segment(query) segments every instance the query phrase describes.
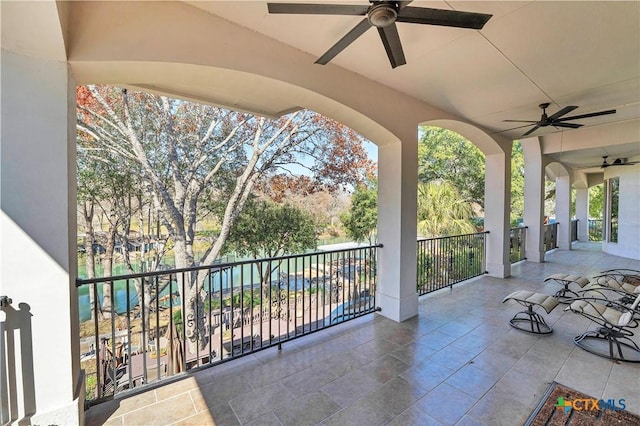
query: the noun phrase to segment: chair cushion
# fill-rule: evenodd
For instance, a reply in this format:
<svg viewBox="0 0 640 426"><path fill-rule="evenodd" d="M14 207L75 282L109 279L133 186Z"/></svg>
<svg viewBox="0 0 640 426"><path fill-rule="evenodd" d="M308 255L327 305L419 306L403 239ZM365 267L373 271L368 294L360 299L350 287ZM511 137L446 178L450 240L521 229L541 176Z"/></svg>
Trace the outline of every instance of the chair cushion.
<svg viewBox="0 0 640 426"><path fill-rule="evenodd" d="M546 312L549 313L560 303L555 297L540 293L533 292L526 290L518 290L506 296L503 300L503 303L508 300L512 299L521 302L525 304L529 304L538 305L545 309Z"/></svg>
<svg viewBox="0 0 640 426"><path fill-rule="evenodd" d="M567 309L577 313L583 313L598 318L602 318L607 322L613 325L619 325L623 312L616 310L598 302L586 300L575 300ZM624 327L630 321L630 317L626 323L622 324Z"/></svg>
<svg viewBox="0 0 640 426"><path fill-rule="evenodd" d="M551 275L547 277L544 281L553 280L564 282L575 283L582 287L589 283L588 279L580 276L561 273L557 273Z"/></svg>

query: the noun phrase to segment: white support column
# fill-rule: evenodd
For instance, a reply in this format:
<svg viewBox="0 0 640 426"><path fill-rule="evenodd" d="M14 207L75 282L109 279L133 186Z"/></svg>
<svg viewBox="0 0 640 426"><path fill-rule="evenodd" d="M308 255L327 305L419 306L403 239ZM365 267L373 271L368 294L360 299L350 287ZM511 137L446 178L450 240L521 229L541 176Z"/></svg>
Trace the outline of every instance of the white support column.
<svg viewBox="0 0 640 426"><path fill-rule="evenodd" d="M589 241L588 220L588 211L589 213L588 204L589 203L588 196L589 188L576 188L576 217L578 220L578 241Z"/></svg>
<svg viewBox="0 0 640 426"><path fill-rule="evenodd" d="M378 284L376 298L382 315L396 321L403 321L418 314L416 241L417 231L417 135L413 134L401 142L392 142L378 147L378 242L385 246L378 251Z"/></svg>
<svg viewBox="0 0 640 426"><path fill-rule="evenodd" d="M571 215L570 211L571 201L571 180L569 175L556 177L556 221L559 222L558 229L558 248L565 250L571 250Z"/></svg>
<svg viewBox="0 0 640 426"><path fill-rule="evenodd" d="M10 296L13 303L5 309L6 319L4 329L12 336L5 348L16 360L6 371L9 376L8 389L2 389L2 397L7 399L11 411L8 415L11 422L35 424L82 424L84 420L84 381L80 372L79 359L78 302L75 284L76 269L75 144L75 84L65 62L22 56L2 50L1 63L1 90L0 221L0 294Z"/></svg>
<svg viewBox="0 0 640 426"><path fill-rule="evenodd" d="M490 232L487 236L486 261L486 267L490 276L504 278L510 276L509 244L510 218L511 158L509 152L485 156L485 216L484 229Z"/></svg>
<svg viewBox="0 0 640 426"><path fill-rule="evenodd" d="M527 260L535 262L544 262L544 229L543 225L544 207L544 163L541 151L539 139L536 137L521 140L523 149L525 166L524 171L525 184L524 187L524 224L527 228L525 253Z"/></svg>

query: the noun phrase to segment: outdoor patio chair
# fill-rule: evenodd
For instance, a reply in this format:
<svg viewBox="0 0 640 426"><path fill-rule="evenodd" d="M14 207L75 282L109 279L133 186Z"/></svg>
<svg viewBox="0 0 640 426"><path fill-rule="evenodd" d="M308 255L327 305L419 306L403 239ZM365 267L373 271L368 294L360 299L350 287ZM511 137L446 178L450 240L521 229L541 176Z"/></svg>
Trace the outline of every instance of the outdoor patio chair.
<svg viewBox="0 0 640 426"><path fill-rule="evenodd" d="M549 314L559 303L557 298L545 294L533 292L526 290L519 290L510 294L503 299L503 303L509 300L513 300L527 308L527 310L516 313L510 321L511 326L522 331L535 334L550 334L553 330L546 322L542 316L534 310L537 306L541 307Z"/></svg>
<svg viewBox="0 0 640 426"><path fill-rule="evenodd" d="M621 292L625 293L633 299L635 295L640 294L640 273L632 270L608 270L610 271L605 271L600 275L594 277L592 281L593 282L615 289ZM635 275L630 272L636 273Z"/></svg>
<svg viewBox="0 0 640 426"><path fill-rule="evenodd" d="M614 300L620 304L629 306L634 302L637 295L640 294L640 286L634 287L623 286L614 280L604 280L600 279L589 283L579 291L577 291L577 298L586 297L597 297L609 300ZM640 309L636 309L637 312Z"/></svg>
<svg viewBox="0 0 640 426"><path fill-rule="evenodd" d="M586 278L574 275L558 273L547 277L544 281L554 281L565 286L554 295L559 299L561 303L570 303L576 298L597 295L602 298L611 299L611 293L617 293L620 297L619 302L625 304L631 304L635 300L635 296L640 293L640 285L635 285L625 281L631 280L629 273L630 270L612 270L605 271L590 280ZM573 289L569 287L573 285Z"/></svg>
<svg viewBox="0 0 640 426"><path fill-rule="evenodd" d="M587 278L569 274L557 273L545 278L544 282L550 281L554 281L563 286L563 288L556 292L554 296L559 299L559 303L569 303L569 298L578 296L577 291L573 290L570 286L582 288L590 282Z"/></svg>
<svg viewBox="0 0 640 426"><path fill-rule="evenodd" d="M601 272L599 276L593 277L595 278L605 277L614 279L620 283L631 284L631 285L640 286L640 271L631 269L612 269Z"/></svg>
<svg viewBox="0 0 640 426"><path fill-rule="evenodd" d="M640 347L630 338L635 334L630 330L638 326L637 312L640 301L639 293L632 305L628 306L618 302L596 297L584 297L575 299L566 309L584 316L599 325L596 329L587 331L574 339L576 345L593 354L613 360L640 363Z"/></svg>

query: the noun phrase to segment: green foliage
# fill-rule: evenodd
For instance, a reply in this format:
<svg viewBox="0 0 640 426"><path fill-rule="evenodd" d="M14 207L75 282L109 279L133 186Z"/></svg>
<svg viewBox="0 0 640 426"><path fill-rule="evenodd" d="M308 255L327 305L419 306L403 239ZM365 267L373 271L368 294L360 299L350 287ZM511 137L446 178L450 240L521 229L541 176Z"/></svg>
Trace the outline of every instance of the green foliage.
<svg viewBox="0 0 640 426"><path fill-rule="evenodd" d="M518 220L524 217L524 158L522 146L519 140L513 142L511 157L511 205L510 220L513 227L518 226Z"/></svg>
<svg viewBox="0 0 640 426"><path fill-rule="evenodd" d="M556 199L556 187L555 181L545 180L545 187L544 210L545 216L551 217L555 217L556 213L555 211Z"/></svg>
<svg viewBox="0 0 640 426"><path fill-rule="evenodd" d="M603 215L604 207L604 185L600 184L589 188L589 217L601 219Z"/></svg>
<svg viewBox="0 0 640 426"><path fill-rule="evenodd" d="M182 313L181 309L178 309L173 312L172 319L173 317L173 322L175 325L178 336L182 335L183 328Z"/></svg>
<svg viewBox="0 0 640 426"><path fill-rule="evenodd" d="M371 244L374 242L377 228L377 185L374 181L367 185L359 185L356 189L352 196L350 210L341 216L341 220L348 236L354 240L360 242L367 240Z"/></svg>
<svg viewBox="0 0 640 426"><path fill-rule="evenodd" d="M481 240L471 239L461 239L453 237L433 240L425 245L423 249L418 249L417 262L417 289L419 294L424 294L454 283L462 281L481 274L483 270L483 253Z"/></svg>
<svg viewBox="0 0 640 426"><path fill-rule="evenodd" d="M95 372L86 374L85 389L85 394L86 400L92 400L96 397L97 380L97 376Z"/></svg>
<svg viewBox="0 0 640 426"><path fill-rule="evenodd" d="M241 256L251 255L255 258L280 256L286 254L301 253L316 246L315 223L309 214L288 204L280 205L271 202L251 200L247 202L241 214L237 217L227 241L227 249L236 253Z"/></svg>
<svg viewBox="0 0 640 426"><path fill-rule="evenodd" d="M462 196L452 183L445 181L435 181L426 183L419 183L418 188L418 231L422 236L430 237L456 235L472 233L476 232L476 228L471 220L472 212L471 206Z"/></svg>
<svg viewBox="0 0 640 426"><path fill-rule="evenodd" d="M477 203L484 206L485 161L483 153L472 143L460 135L450 130L434 127L421 127L421 136L418 147L418 178L420 182L449 181L460 193L462 198L468 201Z"/></svg>

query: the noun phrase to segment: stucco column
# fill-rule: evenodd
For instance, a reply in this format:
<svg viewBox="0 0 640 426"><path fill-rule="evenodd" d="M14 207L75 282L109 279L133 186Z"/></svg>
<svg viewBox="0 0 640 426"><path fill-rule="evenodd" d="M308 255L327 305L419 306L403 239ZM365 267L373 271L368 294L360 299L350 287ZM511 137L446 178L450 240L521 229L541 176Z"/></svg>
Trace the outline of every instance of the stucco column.
<svg viewBox="0 0 640 426"><path fill-rule="evenodd" d="M416 277L417 273L416 244L417 228L417 134L412 134L403 140L379 145L378 154L378 242L385 246L378 251L378 276L376 301L381 310L381 314L396 321L403 321L418 314L418 301Z"/></svg>
<svg viewBox="0 0 640 426"><path fill-rule="evenodd" d="M588 224L588 201L588 188L576 188L576 217L578 220L578 241L589 241Z"/></svg>
<svg viewBox="0 0 640 426"><path fill-rule="evenodd" d="M15 360L6 371L9 376L8 388L1 392L11 408L10 420L17 423L22 420L31 424L78 424L83 422L84 383L79 366L78 319L78 302L75 284L76 264L75 232L76 226L75 189L75 86L66 63L18 55L2 49L1 64L1 89L0 224L0 262L1 294L9 296L14 302L5 309L6 320L4 328L10 336L6 349Z"/></svg>
<svg viewBox="0 0 640 426"><path fill-rule="evenodd" d="M509 246L510 218L511 158L510 160L510 150L499 154L487 155L485 159L485 208L484 229L488 231L487 240L486 268L490 276L503 278L510 276Z"/></svg>
<svg viewBox="0 0 640 426"><path fill-rule="evenodd" d="M544 207L544 163L539 140L537 137L521 140L524 157L524 224L527 228L525 254L528 261L539 262L544 262L544 229L543 225Z"/></svg>
<svg viewBox="0 0 640 426"><path fill-rule="evenodd" d="M558 248L566 250L571 250L571 215L570 211L571 199L571 178L567 175L556 177L556 221L559 222L558 229Z"/></svg>

